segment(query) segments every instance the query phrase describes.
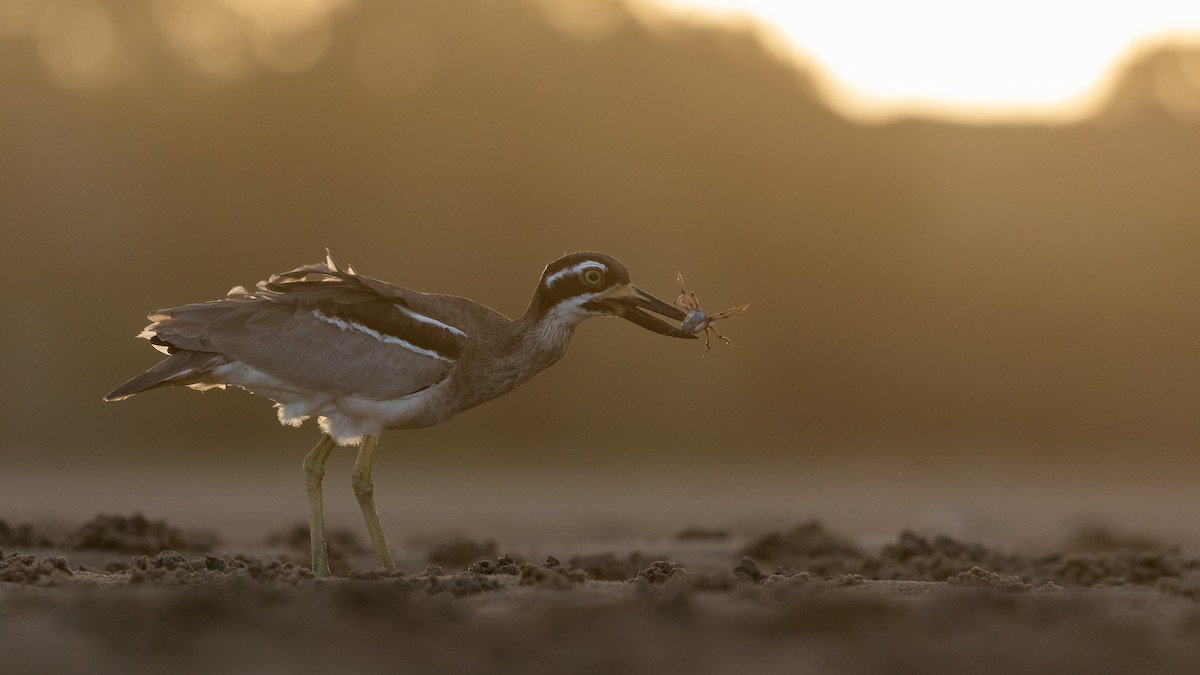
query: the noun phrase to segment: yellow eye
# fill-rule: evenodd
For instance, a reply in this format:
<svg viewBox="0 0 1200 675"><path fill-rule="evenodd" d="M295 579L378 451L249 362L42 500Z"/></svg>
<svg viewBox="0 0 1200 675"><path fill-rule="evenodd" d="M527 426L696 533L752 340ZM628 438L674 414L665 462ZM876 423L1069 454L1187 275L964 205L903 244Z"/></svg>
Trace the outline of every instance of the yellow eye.
<svg viewBox="0 0 1200 675"><path fill-rule="evenodd" d="M604 281L604 273L600 268L594 267L587 267L580 273L580 277L584 284L588 286L598 286Z"/></svg>

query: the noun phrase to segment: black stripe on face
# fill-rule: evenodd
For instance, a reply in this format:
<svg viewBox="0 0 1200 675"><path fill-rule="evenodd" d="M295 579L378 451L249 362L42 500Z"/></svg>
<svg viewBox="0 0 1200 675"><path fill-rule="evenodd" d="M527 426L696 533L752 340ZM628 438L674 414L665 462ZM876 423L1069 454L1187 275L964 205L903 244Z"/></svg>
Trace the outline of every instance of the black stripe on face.
<svg viewBox="0 0 1200 675"><path fill-rule="evenodd" d="M539 314L546 312L565 300L587 295L594 295L630 281L625 266L610 256L593 252L581 252L565 256L547 265L536 292L534 303Z"/></svg>
<svg viewBox="0 0 1200 675"><path fill-rule="evenodd" d="M413 317L418 313L408 308L402 309L390 302L381 299L365 302L352 303L325 302L318 305L318 311L328 316L364 326L383 335L400 339L422 349L434 352L451 361L458 360L466 346L467 337L455 328L443 323L445 327Z"/></svg>

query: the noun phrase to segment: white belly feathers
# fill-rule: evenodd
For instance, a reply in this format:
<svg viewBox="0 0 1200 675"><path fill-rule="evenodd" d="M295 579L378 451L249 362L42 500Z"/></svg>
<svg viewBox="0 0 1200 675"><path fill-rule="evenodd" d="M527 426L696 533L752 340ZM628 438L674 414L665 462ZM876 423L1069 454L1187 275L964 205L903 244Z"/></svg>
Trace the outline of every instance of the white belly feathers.
<svg viewBox="0 0 1200 675"><path fill-rule="evenodd" d="M214 381L242 388L275 401L280 424L297 427L310 417L317 417L320 427L340 445L356 444L364 435L378 435L388 428L427 426L441 420L430 412L436 408L435 401L439 399L443 383L396 399L380 400L341 395L293 386L270 375L239 362L232 362L213 369Z"/></svg>

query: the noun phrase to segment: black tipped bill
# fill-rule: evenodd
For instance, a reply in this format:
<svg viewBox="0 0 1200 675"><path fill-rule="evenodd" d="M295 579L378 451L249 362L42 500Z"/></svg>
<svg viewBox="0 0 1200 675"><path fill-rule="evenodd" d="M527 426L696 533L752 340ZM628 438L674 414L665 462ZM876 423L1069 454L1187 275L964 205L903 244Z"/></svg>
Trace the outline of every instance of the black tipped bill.
<svg viewBox="0 0 1200 675"><path fill-rule="evenodd" d="M688 314L675 306L651 295L631 284L624 284L587 303L584 307L591 310L608 311L648 330L671 337L690 339L697 339L696 335L687 332L648 313L644 309L659 315L682 322Z"/></svg>

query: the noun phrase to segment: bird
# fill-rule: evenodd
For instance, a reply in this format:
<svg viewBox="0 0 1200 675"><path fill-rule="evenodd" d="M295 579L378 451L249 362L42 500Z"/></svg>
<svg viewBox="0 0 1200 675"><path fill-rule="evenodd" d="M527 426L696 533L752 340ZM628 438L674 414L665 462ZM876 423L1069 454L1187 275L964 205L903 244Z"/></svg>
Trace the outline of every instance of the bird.
<svg viewBox="0 0 1200 675"><path fill-rule="evenodd" d="M576 327L587 318L616 316L669 338L697 338L662 318L682 321L687 313L631 284L627 268L613 256L588 250L563 256L545 266L525 313L514 320L478 302L463 297L420 292L357 273L352 266L339 267L327 250L325 261L271 276L251 290L235 285L225 298L150 312L148 325L139 335L168 357L105 395L107 401L119 401L151 389L178 385L200 390L235 386L274 400L279 422L294 427L315 416L323 436L302 461L307 490L312 571L318 576L330 575L323 511L323 483L326 461L337 446L359 446L350 479L381 569L396 569L375 505L372 467L381 432L432 426L509 392L564 356Z"/></svg>

